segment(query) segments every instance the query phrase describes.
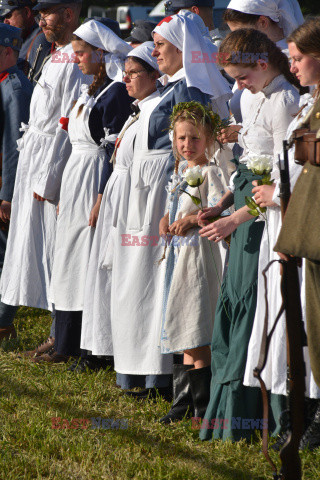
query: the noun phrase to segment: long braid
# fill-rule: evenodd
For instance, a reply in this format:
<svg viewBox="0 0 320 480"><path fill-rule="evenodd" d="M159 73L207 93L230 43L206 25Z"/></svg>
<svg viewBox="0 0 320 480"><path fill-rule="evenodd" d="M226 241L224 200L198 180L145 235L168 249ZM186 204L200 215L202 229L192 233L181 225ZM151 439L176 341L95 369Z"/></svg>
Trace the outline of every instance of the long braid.
<svg viewBox="0 0 320 480"><path fill-rule="evenodd" d="M105 63L101 61L99 63L99 69L98 73L94 77L94 79L91 85L89 86L88 93L92 97L96 92L104 83L106 79L106 76Z"/></svg>
<svg viewBox="0 0 320 480"><path fill-rule="evenodd" d="M95 75L92 84L89 86L88 91L88 95L93 96L96 92L104 83L106 79L106 76L105 63L100 62L99 65L99 70L97 74ZM80 115L84 107L84 103L80 105L77 113L77 117Z"/></svg>

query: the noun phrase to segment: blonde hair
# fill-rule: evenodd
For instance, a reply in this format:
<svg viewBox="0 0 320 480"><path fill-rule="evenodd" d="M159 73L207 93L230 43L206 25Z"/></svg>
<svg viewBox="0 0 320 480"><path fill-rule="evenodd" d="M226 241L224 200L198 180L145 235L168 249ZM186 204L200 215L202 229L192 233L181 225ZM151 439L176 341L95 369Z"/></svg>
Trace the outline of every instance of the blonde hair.
<svg viewBox="0 0 320 480"><path fill-rule="evenodd" d="M181 158L176 146L176 125L184 121L191 122L194 126L202 128L206 137L206 156L208 160L214 155L215 149L215 142L217 141L217 137L223 127L227 126L227 122L221 120L218 114L214 113L210 107L202 105L200 102L192 101L188 102L181 102L176 104L170 117L170 125L169 130L173 132L173 152L175 159L175 173L178 173L179 163Z"/></svg>

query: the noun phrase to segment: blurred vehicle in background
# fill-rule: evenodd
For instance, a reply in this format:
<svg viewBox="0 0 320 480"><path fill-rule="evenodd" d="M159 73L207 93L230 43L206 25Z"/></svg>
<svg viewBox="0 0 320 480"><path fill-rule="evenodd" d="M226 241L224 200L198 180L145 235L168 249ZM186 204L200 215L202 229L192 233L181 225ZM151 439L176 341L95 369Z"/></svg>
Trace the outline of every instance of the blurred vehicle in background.
<svg viewBox="0 0 320 480"><path fill-rule="evenodd" d="M117 21L120 27L122 37L125 38L129 33L133 27L134 22L137 20L146 20L158 23L168 15L165 11L165 4L167 0L162 0L155 6L151 5L147 6L143 6L134 4L128 4L105 8L93 5L88 8L88 17L92 17L96 16L103 17L107 17ZM231 0L215 0L215 4L213 8L213 20L215 27L220 29L224 27L223 25L222 18L223 13L230 1Z"/></svg>
<svg viewBox="0 0 320 480"><path fill-rule="evenodd" d="M97 6L90 6L88 9L88 17L100 16L101 17L107 17L117 21L120 27L122 37L128 36L129 33L133 27L134 22L137 20L149 20L149 13L153 10L153 5L145 6L141 6L133 4L129 4L125 5L105 8Z"/></svg>

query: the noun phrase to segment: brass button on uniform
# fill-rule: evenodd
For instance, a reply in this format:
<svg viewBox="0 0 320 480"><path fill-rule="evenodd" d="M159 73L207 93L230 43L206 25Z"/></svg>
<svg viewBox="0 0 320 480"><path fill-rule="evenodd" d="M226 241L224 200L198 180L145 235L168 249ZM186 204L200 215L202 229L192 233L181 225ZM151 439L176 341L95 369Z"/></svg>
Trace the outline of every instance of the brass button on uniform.
<svg viewBox="0 0 320 480"><path fill-rule="evenodd" d="M317 112L315 115L316 119L320 119L320 112Z"/></svg>
<svg viewBox="0 0 320 480"><path fill-rule="evenodd" d="M306 168L305 169L304 167L303 172L305 175L308 171L308 169Z"/></svg>

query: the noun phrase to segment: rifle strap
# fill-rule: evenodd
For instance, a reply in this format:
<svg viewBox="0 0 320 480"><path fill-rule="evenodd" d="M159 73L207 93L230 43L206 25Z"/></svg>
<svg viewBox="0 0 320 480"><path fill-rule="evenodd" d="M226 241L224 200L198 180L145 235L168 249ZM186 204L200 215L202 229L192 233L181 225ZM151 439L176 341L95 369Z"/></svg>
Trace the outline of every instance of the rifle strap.
<svg viewBox="0 0 320 480"><path fill-rule="evenodd" d="M262 450L266 459L272 468L274 480L281 480L282 474L278 475L276 467L269 455L268 450L268 416L269 410L267 389L265 383L261 377L261 374L266 364L271 338L274 332L280 318L284 312L284 303L282 302L281 306L276 318L273 326L268 335L268 315L269 311L268 306L268 289L266 273L271 265L276 262L280 262L280 260L273 260L266 266L262 273L264 278L265 288L265 313L263 333L261 343L258 366L253 371L253 376L259 380L262 394L263 404L263 415L262 444Z"/></svg>

